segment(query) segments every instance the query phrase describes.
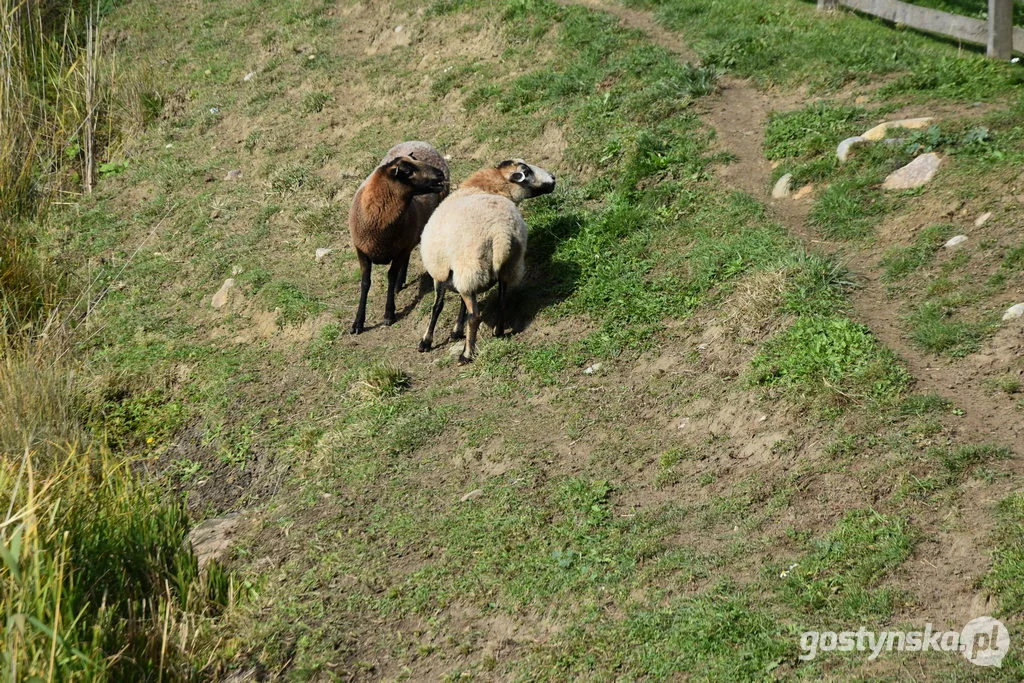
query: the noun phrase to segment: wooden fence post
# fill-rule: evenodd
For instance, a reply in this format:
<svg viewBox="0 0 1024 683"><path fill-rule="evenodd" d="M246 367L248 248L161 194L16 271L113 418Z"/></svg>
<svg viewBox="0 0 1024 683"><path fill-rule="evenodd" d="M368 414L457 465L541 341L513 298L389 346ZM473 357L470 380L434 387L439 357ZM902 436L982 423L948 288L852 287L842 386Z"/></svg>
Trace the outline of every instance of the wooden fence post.
<svg viewBox="0 0 1024 683"><path fill-rule="evenodd" d="M1008 59L1012 56L1013 44L1013 0L989 0L988 9L988 29L987 56L996 59ZM825 0L819 0L819 9L821 4Z"/></svg>
<svg viewBox="0 0 1024 683"><path fill-rule="evenodd" d="M839 9L840 0L817 0L817 7L818 11L828 11L835 10Z"/></svg>

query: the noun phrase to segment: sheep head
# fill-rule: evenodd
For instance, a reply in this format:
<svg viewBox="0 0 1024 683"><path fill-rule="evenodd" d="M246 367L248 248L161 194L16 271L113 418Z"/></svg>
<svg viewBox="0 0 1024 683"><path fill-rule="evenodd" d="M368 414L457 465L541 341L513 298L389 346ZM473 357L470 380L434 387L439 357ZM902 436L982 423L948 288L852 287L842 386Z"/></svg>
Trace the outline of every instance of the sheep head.
<svg viewBox="0 0 1024 683"><path fill-rule="evenodd" d="M512 200L517 203L525 199L551 193L555 187L555 179L553 175L544 169L517 158L503 161L498 164L496 168L505 180L513 186L510 193Z"/></svg>
<svg viewBox="0 0 1024 683"><path fill-rule="evenodd" d="M410 188L414 195L430 194L434 193L447 195L449 188L449 183L443 171L411 156L401 156L386 161L378 169L392 179Z"/></svg>

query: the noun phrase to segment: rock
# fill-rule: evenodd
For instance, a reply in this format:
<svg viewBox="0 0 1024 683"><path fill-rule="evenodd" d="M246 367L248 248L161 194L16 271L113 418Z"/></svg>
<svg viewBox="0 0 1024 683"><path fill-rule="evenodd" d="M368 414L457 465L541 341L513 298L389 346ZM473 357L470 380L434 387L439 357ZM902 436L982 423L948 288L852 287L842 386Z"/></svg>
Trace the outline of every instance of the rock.
<svg viewBox="0 0 1024 683"><path fill-rule="evenodd" d="M947 241L944 245L945 249L953 249L968 240L967 236L963 235L956 235Z"/></svg>
<svg viewBox="0 0 1024 683"><path fill-rule="evenodd" d="M601 369L602 363L598 362L593 364L589 366L583 370L583 374L592 375Z"/></svg>
<svg viewBox="0 0 1024 683"><path fill-rule="evenodd" d="M883 139L887 136L888 131L901 128L910 130L927 128L933 121L933 117L923 117L885 122L874 127L862 134L862 137L870 141L879 141Z"/></svg>
<svg viewBox="0 0 1024 683"><path fill-rule="evenodd" d="M214 220L220 217L221 213L222 212L218 209L213 209L215 210L211 211L210 218L212 220Z"/></svg>
<svg viewBox="0 0 1024 683"><path fill-rule="evenodd" d="M211 306L216 309L219 309L226 305L229 291L235 286L235 280L228 277L217 292L213 296L211 302Z"/></svg>
<svg viewBox="0 0 1024 683"><path fill-rule="evenodd" d="M800 200L805 198L809 196L813 193L814 189L814 184L808 184L799 189L792 197L795 200Z"/></svg>
<svg viewBox="0 0 1024 683"><path fill-rule="evenodd" d="M241 170L237 169L233 169L228 172L223 180L230 181L234 181L238 180L242 178L242 174Z"/></svg>
<svg viewBox="0 0 1024 683"><path fill-rule="evenodd" d="M481 489L475 489L465 494L460 498L460 502L467 502L481 497L485 492Z"/></svg>
<svg viewBox="0 0 1024 683"><path fill-rule="evenodd" d="M905 190L920 187L929 182L938 170L942 160L936 153L927 153L916 158L908 164L890 174L883 183L883 188L889 190Z"/></svg>
<svg viewBox="0 0 1024 683"><path fill-rule="evenodd" d="M686 429L689 425L691 420L689 417L686 417L681 419L677 427L680 431Z"/></svg>
<svg viewBox="0 0 1024 683"><path fill-rule="evenodd" d="M230 539L240 520L238 514L234 513L218 518L208 519L191 530L188 536L189 541L197 557L199 567L203 568L207 563L213 560L221 560L226 554L230 546Z"/></svg>
<svg viewBox="0 0 1024 683"><path fill-rule="evenodd" d="M1016 320L1024 316L1024 303L1019 303L1008 308L1002 317L1003 322L1004 321Z"/></svg>
<svg viewBox="0 0 1024 683"><path fill-rule="evenodd" d="M992 217L993 213L990 211L984 213L977 218L974 223L974 227L981 227Z"/></svg>
<svg viewBox="0 0 1024 683"><path fill-rule="evenodd" d="M395 33L401 33L403 30L403 26L399 25L400 26L396 26L394 30Z"/></svg>
<svg viewBox="0 0 1024 683"><path fill-rule="evenodd" d="M319 263L328 255L334 250L330 248L318 248L315 252L315 262Z"/></svg>
<svg viewBox="0 0 1024 683"><path fill-rule="evenodd" d="M779 178L775 184L772 191L772 197L776 199L786 198L790 195L793 175L788 173Z"/></svg>
<svg viewBox="0 0 1024 683"><path fill-rule="evenodd" d="M243 268L237 265L232 267L232 275L235 276L239 275L243 272Z"/></svg>
<svg viewBox="0 0 1024 683"><path fill-rule="evenodd" d="M838 144L836 152L838 159L841 163L845 163L852 151L852 148L857 145L868 141L862 136L854 136L845 139Z"/></svg>
<svg viewBox="0 0 1024 683"><path fill-rule="evenodd" d="M252 80L256 75L256 72L248 72L243 78L243 82L248 82Z"/></svg>

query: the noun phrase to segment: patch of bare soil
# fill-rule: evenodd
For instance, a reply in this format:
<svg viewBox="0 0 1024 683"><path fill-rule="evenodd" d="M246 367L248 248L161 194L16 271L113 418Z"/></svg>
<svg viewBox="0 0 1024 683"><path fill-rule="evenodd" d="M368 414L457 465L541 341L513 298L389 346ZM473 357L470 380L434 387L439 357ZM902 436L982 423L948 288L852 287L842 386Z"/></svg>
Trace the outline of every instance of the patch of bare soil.
<svg viewBox="0 0 1024 683"><path fill-rule="evenodd" d="M866 324L879 339L901 356L914 379L917 392L940 395L964 411L955 421L952 435L960 443L995 443L1010 448L1014 457L996 466L1015 476L1022 473L1021 444L1024 425L1014 401L998 395L984 385L992 376L1021 370L1013 364L1024 350L1020 325L1006 326L983 350L962 361L942 359L919 351L908 341L898 319L895 302L888 299L875 252L869 257L854 257L850 265L861 286L852 297L856 319ZM960 498L954 519L940 518L913 520L928 531L929 538L903 567L903 581L920 599L902 616L917 622L923 618L954 626L992 610L990 603L974 586L987 569L988 550L985 543L993 527L992 507L1012 490L1014 483L1006 480L970 489ZM717 135L718 151L729 153L735 160L717 171L722 181L765 202L772 216L810 246L830 254L838 254L840 247L817 238L805 223L811 200L770 199L771 164L763 157L764 134L769 114L804 107L808 96L759 91L746 81L726 77L721 80L718 94L707 99L700 114ZM784 429L751 430L747 425L730 426L729 416L719 411L694 420L703 434L718 428L725 436L738 437L749 446L728 456L744 466L765 464L762 458L789 435ZM624 26L644 32L651 41L688 61L695 57L678 36L659 27L649 14L599 0L581 0L575 3L616 15ZM914 221L948 216L962 207L940 203L915 206ZM829 508L836 509L834 495L849 485L828 481L820 491L830 499ZM914 226L889 223L894 241L914 231ZM979 114L978 108L947 106L943 115ZM801 485L817 489L822 482L804 481ZM703 333L717 338L722 335L711 329ZM748 422L750 410L738 412ZM715 468L728 467L730 463L715 463Z"/></svg>

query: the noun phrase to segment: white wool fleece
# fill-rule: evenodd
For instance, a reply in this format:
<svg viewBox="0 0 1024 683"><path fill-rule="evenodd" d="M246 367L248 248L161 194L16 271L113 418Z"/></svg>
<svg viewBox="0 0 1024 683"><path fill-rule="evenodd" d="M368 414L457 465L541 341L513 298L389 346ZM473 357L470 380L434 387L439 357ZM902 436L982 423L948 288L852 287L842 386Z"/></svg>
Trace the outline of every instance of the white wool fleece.
<svg viewBox="0 0 1024 683"><path fill-rule="evenodd" d="M527 245L527 226L517 206L507 198L470 188L456 191L439 205L425 226L421 241L421 257L427 271L435 281L447 281L451 276L451 283L458 292L465 295L480 293L493 285L500 274L508 285L519 284L525 273L524 259Z"/></svg>

